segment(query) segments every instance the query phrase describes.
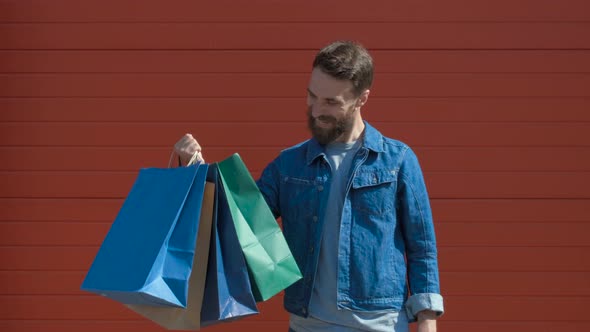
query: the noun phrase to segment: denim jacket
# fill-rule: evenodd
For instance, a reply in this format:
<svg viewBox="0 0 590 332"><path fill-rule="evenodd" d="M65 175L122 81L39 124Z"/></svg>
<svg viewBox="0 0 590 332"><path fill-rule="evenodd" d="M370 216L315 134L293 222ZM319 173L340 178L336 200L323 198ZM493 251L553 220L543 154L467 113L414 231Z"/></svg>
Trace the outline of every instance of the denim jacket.
<svg viewBox="0 0 590 332"><path fill-rule="evenodd" d="M428 309L442 313L442 298L440 294L435 236L430 205L422 173L415 154L407 145L384 136L365 122L362 145L354 159L348 184L341 221L338 266L337 304L341 308L365 311L400 310L405 306L411 320L415 320L415 314L421 310ZM285 237L303 275L302 279L285 290L284 304L287 311L306 318L319 257L326 202L329 197L330 167L321 146L314 138L283 151L266 167L258 181L258 185L274 215L281 218Z"/></svg>

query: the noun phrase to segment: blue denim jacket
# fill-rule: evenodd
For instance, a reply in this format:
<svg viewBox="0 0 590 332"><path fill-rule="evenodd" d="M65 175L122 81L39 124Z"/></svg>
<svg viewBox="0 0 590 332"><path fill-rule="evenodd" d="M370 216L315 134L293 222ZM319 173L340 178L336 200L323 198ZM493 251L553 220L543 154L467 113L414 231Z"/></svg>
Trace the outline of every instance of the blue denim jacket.
<svg viewBox="0 0 590 332"><path fill-rule="evenodd" d="M419 310L429 309L442 313L442 299L440 295L435 236L430 205L422 173L415 154L407 145L384 136L366 122L362 145L354 159L342 215L339 246L338 288L337 303L340 308L366 311L401 310L405 304L411 320L415 320L415 315ZM283 230L286 239L304 277L285 291L284 305L287 311L306 318L319 257L319 246L321 242L324 211L329 194L330 168L320 144L311 139L281 152L279 156L266 167L258 181L258 185L274 215L282 218ZM413 296L408 300L408 289Z"/></svg>

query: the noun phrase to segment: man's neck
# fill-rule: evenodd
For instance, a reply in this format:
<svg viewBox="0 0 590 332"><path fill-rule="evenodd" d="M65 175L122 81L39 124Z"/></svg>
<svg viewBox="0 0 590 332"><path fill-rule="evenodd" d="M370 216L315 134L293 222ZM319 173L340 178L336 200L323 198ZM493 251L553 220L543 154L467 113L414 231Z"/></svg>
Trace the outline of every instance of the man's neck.
<svg viewBox="0 0 590 332"><path fill-rule="evenodd" d="M359 115L356 119L354 124L352 128L353 129L348 132L344 133L339 137L335 140L336 142L347 143L355 142L356 141L361 137L363 132L365 128L365 125L362 119Z"/></svg>

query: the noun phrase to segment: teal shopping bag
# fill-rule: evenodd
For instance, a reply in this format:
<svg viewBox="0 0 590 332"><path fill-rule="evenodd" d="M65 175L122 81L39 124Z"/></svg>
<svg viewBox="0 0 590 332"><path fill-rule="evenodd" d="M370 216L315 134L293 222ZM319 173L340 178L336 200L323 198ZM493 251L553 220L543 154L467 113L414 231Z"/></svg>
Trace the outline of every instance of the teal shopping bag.
<svg viewBox="0 0 590 332"><path fill-rule="evenodd" d="M260 191L238 154L235 154L217 164L231 214L242 250L247 263L254 295L257 301L265 301L303 277L282 233L278 224Z"/></svg>
<svg viewBox="0 0 590 332"><path fill-rule="evenodd" d="M142 169L101 246L84 280L81 289L100 294L126 304L146 304L158 306L166 306L187 307L188 283L192 268L198 227L208 165L202 164L186 167L162 169L154 168Z"/></svg>

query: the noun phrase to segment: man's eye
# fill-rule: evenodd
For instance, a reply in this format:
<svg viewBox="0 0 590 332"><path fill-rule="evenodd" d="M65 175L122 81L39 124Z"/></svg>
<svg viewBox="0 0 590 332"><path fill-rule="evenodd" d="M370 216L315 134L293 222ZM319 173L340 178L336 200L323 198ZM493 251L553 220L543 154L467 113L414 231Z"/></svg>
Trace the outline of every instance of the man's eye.
<svg viewBox="0 0 590 332"><path fill-rule="evenodd" d="M333 100L328 100L325 102L329 105L337 105L338 103L337 101Z"/></svg>

